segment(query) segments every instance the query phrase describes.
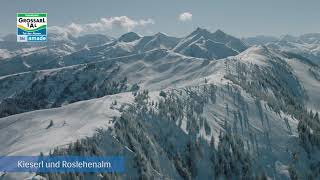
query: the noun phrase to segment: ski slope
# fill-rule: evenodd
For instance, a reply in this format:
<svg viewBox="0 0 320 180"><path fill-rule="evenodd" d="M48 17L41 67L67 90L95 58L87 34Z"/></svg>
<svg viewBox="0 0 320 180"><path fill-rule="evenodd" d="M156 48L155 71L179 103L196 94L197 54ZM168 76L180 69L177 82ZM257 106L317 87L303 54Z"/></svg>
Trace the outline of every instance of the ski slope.
<svg viewBox="0 0 320 180"><path fill-rule="evenodd" d="M129 103L132 99L131 93L125 93L112 96L107 96L102 98L79 102L58 108L36 111L15 115L0 119L0 125L1 135L0 139L1 145L0 149L1 155L37 155L41 152L46 154L55 147L64 146L79 139L92 136L97 128L107 128L112 127L112 118L119 115L119 109L121 104ZM118 105L111 105L116 100ZM48 127L52 119L53 125Z"/></svg>

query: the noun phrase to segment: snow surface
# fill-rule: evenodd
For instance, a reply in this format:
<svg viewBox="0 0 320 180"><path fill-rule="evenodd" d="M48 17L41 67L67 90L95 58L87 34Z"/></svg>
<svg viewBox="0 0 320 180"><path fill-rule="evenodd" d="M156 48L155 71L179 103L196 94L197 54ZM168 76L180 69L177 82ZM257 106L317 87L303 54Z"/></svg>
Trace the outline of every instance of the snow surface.
<svg viewBox="0 0 320 180"><path fill-rule="evenodd" d="M256 46L254 46L249 48L243 52L236 56L237 59L243 62L245 62L255 64L261 66L263 66L268 65L269 61L268 53L268 49L267 48L260 45Z"/></svg>
<svg viewBox="0 0 320 180"><path fill-rule="evenodd" d="M106 96L102 98L79 102L58 108L36 111L15 115L0 119L0 127L1 133L0 140L1 144L0 149L1 155L39 155L40 152L47 153L55 147L66 145L79 139L86 137L91 137L97 128L106 128L114 126L110 121L114 115L115 116L120 115L118 109L120 104L132 102L132 97L131 93L124 93L111 96ZM117 100L118 104L115 108L111 108L113 100ZM48 129L51 119L53 122L53 126Z"/></svg>
<svg viewBox="0 0 320 180"><path fill-rule="evenodd" d="M305 63L295 59L292 59L287 62L291 65L295 74L299 79L303 86L306 91L308 97L306 101L307 105L308 108L314 112L320 112L320 80L315 78L315 76L309 70L313 67ZM319 72L320 72L319 68L314 67L316 68L315 70Z"/></svg>

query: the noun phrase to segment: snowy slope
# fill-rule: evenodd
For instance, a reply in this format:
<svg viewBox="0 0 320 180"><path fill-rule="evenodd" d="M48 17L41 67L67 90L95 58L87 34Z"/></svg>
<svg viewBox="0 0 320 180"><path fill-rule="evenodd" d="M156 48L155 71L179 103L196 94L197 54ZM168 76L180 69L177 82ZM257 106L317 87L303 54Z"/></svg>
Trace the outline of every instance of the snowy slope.
<svg viewBox="0 0 320 180"><path fill-rule="evenodd" d="M125 93L92 100L76 103L58 108L36 111L12 116L5 118L1 118L0 123L1 135L0 139L1 143L0 151L2 155L38 155L40 151L47 153L55 147L65 145L69 143L85 137L92 136L97 128L105 128L112 127L111 119L115 116L119 116L119 112L118 110L121 104L129 103L132 99L132 95L128 93ZM111 104L116 100L119 104L115 105ZM53 125L48 127L52 119Z"/></svg>
<svg viewBox="0 0 320 180"><path fill-rule="evenodd" d="M291 59L288 63L290 64L293 69L293 71L298 78L305 89L308 97L306 101L307 105L307 107L315 112L319 112L320 110L320 96L319 92L320 86L320 81L319 77L320 73L320 68L316 66L311 66L304 62L295 59Z"/></svg>

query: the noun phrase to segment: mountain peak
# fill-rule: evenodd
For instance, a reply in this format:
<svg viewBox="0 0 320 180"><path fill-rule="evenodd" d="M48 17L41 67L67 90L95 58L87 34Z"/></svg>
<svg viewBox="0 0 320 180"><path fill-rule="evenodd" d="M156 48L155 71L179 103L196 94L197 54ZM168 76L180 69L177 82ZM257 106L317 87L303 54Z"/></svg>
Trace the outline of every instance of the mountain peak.
<svg viewBox="0 0 320 180"><path fill-rule="evenodd" d="M244 51L245 52L240 53L239 56L241 56L241 54L245 54L247 56L254 57L261 56L270 58L270 57L274 56L273 53L277 52L275 51L271 48L264 45L254 45L252 46Z"/></svg>
<svg viewBox="0 0 320 180"><path fill-rule="evenodd" d="M137 40L141 38L141 36L134 32L129 32L127 33L122 35L118 40L120 41L127 42L131 42Z"/></svg>
<svg viewBox="0 0 320 180"><path fill-rule="evenodd" d="M217 30L212 34L214 34L218 36L225 36L226 34L226 33L219 29Z"/></svg>
<svg viewBox="0 0 320 180"><path fill-rule="evenodd" d="M155 34L154 37L161 38L165 38L170 37L166 34L161 32L159 32Z"/></svg>
<svg viewBox="0 0 320 180"><path fill-rule="evenodd" d="M207 30L199 27L197 29L191 33L191 35L197 35L195 34L200 35L201 35L205 36L211 33Z"/></svg>
<svg viewBox="0 0 320 180"><path fill-rule="evenodd" d="M251 47L242 52L236 56L237 59L242 62L250 63L259 65L264 66L269 65L271 60L277 59L274 53L276 53L272 51L267 47L263 45L255 45Z"/></svg>
<svg viewBox="0 0 320 180"><path fill-rule="evenodd" d="M167 36L165 33L159 32L154 35L156 36Z"/></svg>
<svg viewBox="0 0 320 180"><path fill-rule="evenodd" d="M197 28L195 31L199 31L197 32L202 31L206 30L206 29L198 27Z"/></svg>

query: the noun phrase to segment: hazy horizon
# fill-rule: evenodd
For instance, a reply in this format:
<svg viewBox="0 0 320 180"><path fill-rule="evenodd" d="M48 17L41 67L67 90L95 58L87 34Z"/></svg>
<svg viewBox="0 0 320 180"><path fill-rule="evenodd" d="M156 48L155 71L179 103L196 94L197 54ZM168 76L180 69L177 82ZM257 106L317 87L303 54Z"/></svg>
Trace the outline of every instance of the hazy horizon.
<svg viewBox="0 0 320 180"><path fill-rule="evenodd" d="M142 35L150 35L158 32L162 32L169 35L182 37L193 31L198 27L204 28L212 32L218 29L220 29L228 34L238 37L252 37L261 35L279 37L285 35L289 35L298 36L303 34L320 32L320 24L315 22L316 19L320 19L320 12L317 7L320 7L320 1L312 0L305 2L297 0L286 0L278 1L274 0L264 1L247 0L241 1L235 1L227 0L223 1L211 0L206 0L199 2L189 0L157 1L143 0L135 2L130 2L123 0L113 0L103 1L99 0L87 1L78 1L74 0L64 1L60 0L52 1L45 0L40 2L36 0L22 1L16 0L13 0L2 3L6 5L0 12L2 19L2 27L0 31L0 35L4 35L12 33L16 33L16 24L15 17L18 12L48 12L48 27L57 30L62 31L67 30L73 34L90 33L88 34L98 33L106 34L114 37L118 37L122 34L129 31L137 32Z"/></svg>
<svg viewBox="0 0 320 180"><path fill-rule="evenodd" d="M207 30L213 33L218 30L220 30L227 34L241 39L244 38L266 37L269 38L280 38L286 36L290 36L297 37L308 34L320 34L320 32L309 32L295 35L291 34L270 35L264 34L260 34L244 36L240 36L232 34L228 32L223 29L208 30L208 29L201 27L199 27ZM92 34L99 34L107 36L113 38L118 38L127 33L132 32L136 33L142 36L149 36L154 35L158 33L162 33L167 35L170 36L175 37L182 38L187 36L198 28L197 26L195 29L185 34L175 35L165 32L161 32L161 31L150 33L146 33L144 34L133 30L133 31L124 32L115 36L113 36L107 33L101 32L91 33L87 33L75 35L73 34L74 36L80 36ZM16 37L16 34L14 33L0 33L0 38L2 38L8 36L12 36L14 39L15 41ZM48 36L50 36L50 30L48 33ZM70 33L71 34L72 36L72 33Z"/></svg>

